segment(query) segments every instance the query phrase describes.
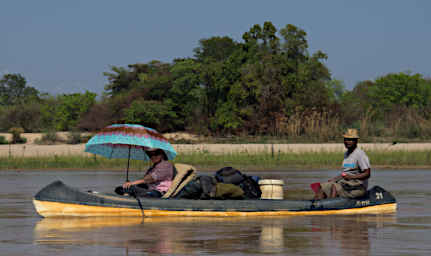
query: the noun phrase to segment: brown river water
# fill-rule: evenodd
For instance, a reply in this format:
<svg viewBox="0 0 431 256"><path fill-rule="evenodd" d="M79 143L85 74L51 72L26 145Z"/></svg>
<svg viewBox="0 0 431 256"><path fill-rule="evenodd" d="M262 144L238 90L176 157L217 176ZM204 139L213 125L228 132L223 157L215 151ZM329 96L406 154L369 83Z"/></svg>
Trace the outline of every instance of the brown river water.
<svg viewBox="0 0 431 256"><path fill-rule="evenodd" d="M373 170L370 186L379 185L391 192L398 200L398 213L387 215L313 216L268 217L188 218L161 217L153 218L41 218L35 211L32 204L32 198L37 191L51 182L59 179L67 184L84 190L109 191L123 180L125 175L121 172L87 171L0 171L0 255L189 255L368 255L431 255L431 170ZM283 179L286 183L284 195L288 198L310 199L312 195L308 188L309 184L316 181L324 181L338 173L330 170L309 171L289 170L252 173L265 178ZM140 173L131 173L132 178L140 177Z"/></svg>

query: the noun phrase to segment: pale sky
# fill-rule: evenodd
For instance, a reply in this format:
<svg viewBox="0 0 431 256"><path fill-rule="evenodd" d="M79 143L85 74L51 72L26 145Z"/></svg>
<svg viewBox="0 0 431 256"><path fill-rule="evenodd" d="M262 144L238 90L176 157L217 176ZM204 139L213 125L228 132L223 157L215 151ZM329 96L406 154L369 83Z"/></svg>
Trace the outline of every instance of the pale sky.
<svg viewBox="0 0 431 256"><path fill-rule="evenodd" d="M26 78L30 86L52 94L90 91L101 94L107 81L102 72L109 72L111 65L125 67L129 64L144 63L154 60L170 62L175 58L193 56L193 49L197 47L200 39L216 36L228 36L242 43L242 34L255 25L270 21L279 29L290 23L306 31L311 54L319 49L328 54L327 64L334 78L344 81L349 90L361 80L373 80L380 76L393 72L409 71L431 77L431 0L365 0L361 1L337 0L280 0L266 1L244 0L217 1L193 0L173 1L161 0L157 1L131 0L120 1L108 0L43 0L37 1L25 0L0 0L0 76L9 73L20 73Z"/></svg>

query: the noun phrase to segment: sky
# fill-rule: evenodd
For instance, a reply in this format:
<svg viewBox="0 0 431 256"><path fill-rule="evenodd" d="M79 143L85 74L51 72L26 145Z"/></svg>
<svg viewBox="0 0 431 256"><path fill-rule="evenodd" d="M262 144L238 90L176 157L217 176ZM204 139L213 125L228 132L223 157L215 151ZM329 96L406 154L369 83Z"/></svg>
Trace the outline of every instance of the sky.
<svg viewBox="0 0 431 256"><path fill-rule="evenodd" d="M270 21L279 30L290 23L306 31L310 55L320 49L328 55L327 64L334 79L342 80L348 89L352 89L359 81L375 79L386 74L410 71L431 78L431 0L365 0L359 1L337 0L277 0L267 1L245 0L219 0L215 1L195 0L172 1L116 0L42 0L38 1L24 0L0 0L0 76L10 73L19 73L27 79L28 85L46 93L57 94L89 91L101 94L108 82L103 73L110 72L112 66L126 67L130 64L145 63L154 60L170 62L175 58L193 57L193 49L199 46L199 40L216 36L228 36L242 43L242 35L254 25Z"/></svg>

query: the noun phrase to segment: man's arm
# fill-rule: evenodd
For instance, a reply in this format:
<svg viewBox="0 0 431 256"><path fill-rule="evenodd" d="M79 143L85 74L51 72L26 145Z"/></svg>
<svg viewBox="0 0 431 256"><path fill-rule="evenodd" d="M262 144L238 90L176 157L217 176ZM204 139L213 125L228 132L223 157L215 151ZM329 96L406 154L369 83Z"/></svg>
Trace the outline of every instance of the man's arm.
<svg viewBox="0 0 431 256"><path fill-rule="evenodd" d="M346 180L357 179L361 180L368 179L371 175L371 171L369 167L367 170L366 168L363 172L356 174L351 174L343 173L342 177Z"/></svg>
<svg viewBox="0 0 431 256"><path fill-rule="evenodd" d="M132 182L127 182L123 184L123 188L128 188L133 185L146 184L150 184L156 182L150 174L146 174L143 179L136 180Z"/></svg>

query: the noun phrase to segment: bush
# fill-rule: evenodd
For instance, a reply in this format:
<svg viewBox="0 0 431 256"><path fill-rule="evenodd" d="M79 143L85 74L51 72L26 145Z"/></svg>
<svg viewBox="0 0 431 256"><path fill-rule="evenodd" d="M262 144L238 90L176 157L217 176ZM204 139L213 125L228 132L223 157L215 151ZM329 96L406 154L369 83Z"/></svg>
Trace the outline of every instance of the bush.
<svg viewBox="0 0 431 256"><path fill-rule="evenodd" d="M12 137L11 144L19 144L26 143L28 139L21 137L21 135L24 131L24 129L20 127L13 127L9 129L9 132L12 133Z"/></svg>
<svg viewBox="0 0 431 256"><path fill-rule="evenodd" d="M9 144L9 143L4 136L0 136L0 144Z"/></svg>
<svg viewBox="0 0 431 256"><path fill-rule="evenodd" d="M42 135L41 139L37 139L34 141L36 144L47 145L52 145L56 143L61 141L58 137L56 131L47 131Z"/></svg>
<svg viewBox="0 0 431 256"><path fill-rule="evenodd" d="M82 143L83 139L80 132L73 131L73 132L68 133L66 143L69 144L78 144Z"/></svg>

